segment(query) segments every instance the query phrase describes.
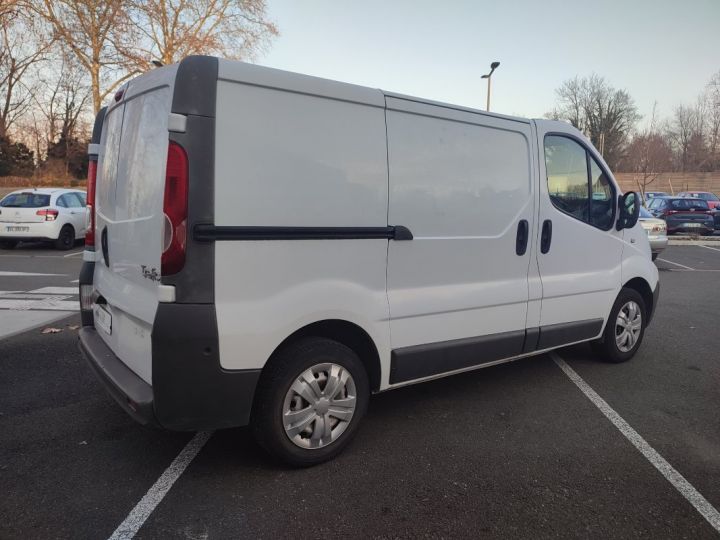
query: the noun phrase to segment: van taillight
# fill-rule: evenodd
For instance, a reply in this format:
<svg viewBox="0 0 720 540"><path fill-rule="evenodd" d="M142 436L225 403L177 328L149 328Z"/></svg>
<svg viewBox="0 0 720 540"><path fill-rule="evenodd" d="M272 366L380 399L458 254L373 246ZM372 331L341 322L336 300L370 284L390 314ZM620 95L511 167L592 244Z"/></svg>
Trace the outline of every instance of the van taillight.
<svg viewBox="0 0 720 540"><path fill-rule="evenodd" d="M170 141L168 150L163 208L164 214L163 243L163 251L161 259L161 275L170 275L178 272L184 267L187 232L188 178L188 161L186 152L178 143Z"/></svg>
<svg viewBox="0 0 720 540"><path fill-rule="evenodd" d="M88 166L87 189L87 197L86 201L87 207L87 217L85 241L85 248L94 248L95 218L95 200L97 169L97 158L92 158L91 156Z"/></svg>

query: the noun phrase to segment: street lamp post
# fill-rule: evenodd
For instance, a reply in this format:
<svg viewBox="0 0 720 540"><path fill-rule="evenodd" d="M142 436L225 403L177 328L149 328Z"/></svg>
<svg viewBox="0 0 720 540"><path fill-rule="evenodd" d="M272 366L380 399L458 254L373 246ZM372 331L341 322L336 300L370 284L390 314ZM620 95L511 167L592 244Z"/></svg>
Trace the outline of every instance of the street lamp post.
<svg viewBox="0 0 720 540"><path fill-rule="evenodd" d="M490 107L491 85L491 77L496 68L498 68L501 63L497 61L495 61L490 64L491 70L488 74L482 75L482 79L487 79L487 101L486 110L490 112Z"/></svg>

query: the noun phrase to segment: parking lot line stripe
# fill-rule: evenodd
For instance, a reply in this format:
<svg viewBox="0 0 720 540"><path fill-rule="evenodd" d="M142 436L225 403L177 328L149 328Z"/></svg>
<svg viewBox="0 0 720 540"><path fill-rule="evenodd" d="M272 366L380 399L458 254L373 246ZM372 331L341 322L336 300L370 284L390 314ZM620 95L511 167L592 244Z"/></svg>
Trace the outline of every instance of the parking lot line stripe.
<svg viewBox="0 0 720 540"><path fill-rule="evenodd" d="M214 432L209 431L197 433L186 445L169 466L132 510L126 518L109 537L110 540L128 540L134 537L147 519L169 491L173 485L207 442Z"/></svg>
<svg viewBox="0 0 720 540"><path fill-rule="evenodd" d="M4 271L0 271L0 276L61 276L59 277L67 276L67 274L60 274L40 273L20 272Z"/></svg>
<svg viewBox="0 0 720 540"><path fill-rule="evenodd" d="M720 532L720 512L715 508L675 469L655 450L612 408L555 352L551 352L550 356L558 366L583 393L643 455L692 505L710 524L716 531Z"/></svg>
<svg viewBox="0 0 720 540"><path fill-rule="evenodd" d="M84 253L83 252L83 250L79 250L81 251L74 252L63 256L63 258L66 258L71 257L80 254Z"/></svg>
<svg viewBox="0 0 720 540"><path fill-rule="evenodd" d="M720 252L720 249L713 247L708 246L700 244L697 244L698 247L700 247Z"/></svg>
<svg viewBox="0 0 720 540"><path fill-rule="evenodd" d="M682 264L678 263L658 257L657 260L671 264L684 268L688 270L695 270L695 269Z"/></svg>

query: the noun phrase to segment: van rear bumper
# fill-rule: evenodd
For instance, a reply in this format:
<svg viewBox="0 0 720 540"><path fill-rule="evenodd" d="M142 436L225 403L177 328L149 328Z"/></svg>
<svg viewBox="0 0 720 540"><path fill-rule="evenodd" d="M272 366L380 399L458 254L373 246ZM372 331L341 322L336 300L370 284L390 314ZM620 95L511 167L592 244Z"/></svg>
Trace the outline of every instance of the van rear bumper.
<svg viewBox="0 0 720 540"><path fill-rule="evenodd" d="M256 387L262 370L225 370L220 366L217 327L214 304L189 304L159 303L152 333L152 387L126 366L105 343L93 326L83 327L79 334L79 348L93 370L112 396L130 416L143 425L151 425L177 431L198 431L243 426L249 424Z"/></svg>
<svg viewBox="0 0 720 540"><path fill-rule="evenodd" d="M152 387L133 372L115 355L98 334L96 328L87 326L80 329L79 334L79 349L109 393L130 416L143 425L158 425L154 413Z"/></svg>

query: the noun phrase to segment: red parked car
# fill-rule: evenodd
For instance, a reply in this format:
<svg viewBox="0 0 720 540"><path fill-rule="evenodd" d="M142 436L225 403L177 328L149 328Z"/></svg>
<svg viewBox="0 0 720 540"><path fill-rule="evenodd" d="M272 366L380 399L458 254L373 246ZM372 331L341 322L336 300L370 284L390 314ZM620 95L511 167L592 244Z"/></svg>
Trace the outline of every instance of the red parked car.
<svg viewBox="0 0 720 540"><path fill-rule="evenodd" d="M679 197L688 198L698 198L706 201L710 209L714 209L720 207L720 198L712 192L694 191L686 191L678 194Z"/></svg>

